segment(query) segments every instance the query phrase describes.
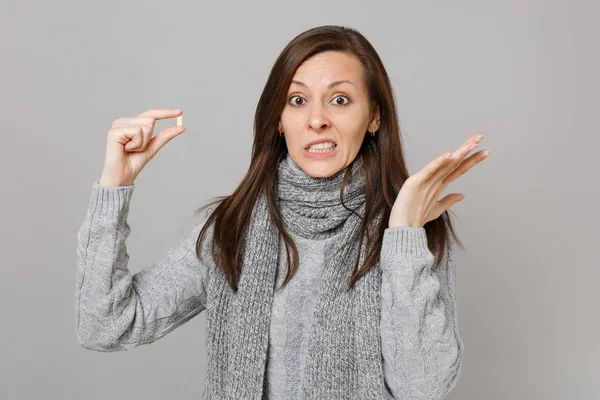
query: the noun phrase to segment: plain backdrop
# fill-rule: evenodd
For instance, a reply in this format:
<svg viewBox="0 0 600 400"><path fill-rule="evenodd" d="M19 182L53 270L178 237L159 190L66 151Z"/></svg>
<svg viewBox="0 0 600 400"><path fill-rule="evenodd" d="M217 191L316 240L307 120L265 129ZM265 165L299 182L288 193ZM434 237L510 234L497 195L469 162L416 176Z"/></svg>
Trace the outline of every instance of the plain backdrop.
<svg viewBox="0 0 600 400"><path fill-rule="evenodd" d="M150 108L182 108L187 131L167 144L137 178L128 219L132 230L127 243L132 274L160 259L195 223L194 211L214 196L231 194L249 167L254 111L271 66L285 45L300 32L316 26L330 24L351 26L361 31L379 52L393 83L410 174L415 173L443 151L453 151L474 133L485 134L478 149L491 149L491 156L449 186L445 193L462 192L467 198L452 207L459 236L468 250L456 252L459 329L466 348L461 378L448 399L600 399L600 352L598 232L598 113L599 105L598 2L588 1L342 1L266 2L104 1L4 2L0 16L1 241L0 316L0 399L200 399L206 374L204 312L155 343L123 352L103 353L83 349L76 341L74 311L76 234L84 218L93 182L99 179L104 159L106 133L115 119L134 116ZM155 133L176 122L172 119L157 122Z"/></svg>

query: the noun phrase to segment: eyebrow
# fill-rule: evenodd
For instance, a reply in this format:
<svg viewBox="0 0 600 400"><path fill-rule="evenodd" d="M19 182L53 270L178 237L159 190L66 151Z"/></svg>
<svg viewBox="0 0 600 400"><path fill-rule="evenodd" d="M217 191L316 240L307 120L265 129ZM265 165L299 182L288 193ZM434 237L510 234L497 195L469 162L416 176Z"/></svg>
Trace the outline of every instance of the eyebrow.
<svg viewBox="0 0 600 400"><path fill-rule="evenodd" d="M349 83L355 86L351 81L347 80L338 80L333 82L328 85L328 88L331 88L335 86L339 85L343 83ZM308 86L304 83L300 81L294 80L291 82L304 87L306 87Z"/></svg>

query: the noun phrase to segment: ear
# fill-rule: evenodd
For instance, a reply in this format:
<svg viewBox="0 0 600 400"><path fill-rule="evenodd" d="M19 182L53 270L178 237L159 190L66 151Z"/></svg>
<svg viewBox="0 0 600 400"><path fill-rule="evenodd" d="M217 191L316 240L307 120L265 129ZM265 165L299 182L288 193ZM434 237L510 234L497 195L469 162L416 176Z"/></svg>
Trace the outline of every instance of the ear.
<svg viewBox="0 0 600 400"><path fill-rule="evenodd" d="M278 128L279 132L283 131L283 127L281 121L279 121L278 124Z"/></svg>
<svg viewBox="0 0 600 400"><path fill-rule="evenodd" d="M380 122L380 115L379 106L376 106L376 111L375 109L374 115L369 126L369 130L372 132L376 132L379 128Z"/></svg>

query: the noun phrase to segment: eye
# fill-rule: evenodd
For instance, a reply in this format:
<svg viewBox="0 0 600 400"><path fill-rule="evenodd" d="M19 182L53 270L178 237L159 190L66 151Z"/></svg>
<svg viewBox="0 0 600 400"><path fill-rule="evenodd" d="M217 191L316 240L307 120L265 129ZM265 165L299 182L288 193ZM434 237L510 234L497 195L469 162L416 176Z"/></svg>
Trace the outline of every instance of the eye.
<svg viewBox="0 0 600 400"><path fill-rule="evenodd" d="M338 102L335 104L343 107L346 106L350 103L350 99L346 96L342 95L339 95L334 98L334 101L339 98L342 98L347 100L345 103L341 104ZM297 95L293 95L289 97L289 102L293 100L292 99L297 97L298 98L304 100L301 96ZM301 105L302 104L298 105L297 103L293 104L290 103L291 106L296 107L300 107Z"/></svg>
<svg viewBox="0 0 600 400"><path fill-rule="evenodd" d="M348 101L345 103L341 104L337 103L337 105L344 106L348 105L350 101L350 100L347 96L341 95L337 96L336 97L334 100L340 98L346 99Z"/></svg>
<svg viewBox="0 0 600 400"><path fill-rule="evenodd" d="M289 97L289 100L291 100L295 97L300 98L298 99L303 99L303 98L297 95L293 95ZM293 104L289 104L295 107L299 107L301 105Z"/></svg>

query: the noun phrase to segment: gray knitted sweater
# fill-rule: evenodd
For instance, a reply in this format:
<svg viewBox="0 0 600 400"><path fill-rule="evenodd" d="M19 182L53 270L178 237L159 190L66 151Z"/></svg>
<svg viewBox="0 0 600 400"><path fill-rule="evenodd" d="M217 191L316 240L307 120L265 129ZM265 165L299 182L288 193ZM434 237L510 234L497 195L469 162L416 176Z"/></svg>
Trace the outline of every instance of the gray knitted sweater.
<svg viewBox="0 0 600 400"><path fill-rule="evenodd" d="M77 340L83 348L99 351L121 351L154 342L205 310L206 288L209 283L208 268L197 261L194 245L204 221L200 222L159 261L134 274L129 273L126 240L130 232L127 216L134 186L104 187L94 181L85 219L78 232L77 249L76 286L74 301ZM437 273L431 273L431 257L424 228L396 227L385 230L381 257L382 279L381 291L382 308L380 329L384 378L391 399L442 399L453 389L460 376L464 352L459 333L454 291L455 283L455 269L451 255ZM267 364L267 389L270 399L294 399L299 397L315 298L325 258L336 236L313 241L290 233L299 250L300 269L284 289L274 293ZM276 287L280 287L286 273L285 248L282 244ZM407 260L406 253L414 254Z"/></svg>

